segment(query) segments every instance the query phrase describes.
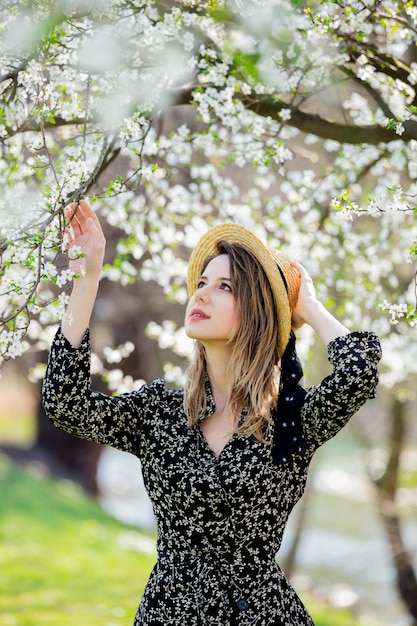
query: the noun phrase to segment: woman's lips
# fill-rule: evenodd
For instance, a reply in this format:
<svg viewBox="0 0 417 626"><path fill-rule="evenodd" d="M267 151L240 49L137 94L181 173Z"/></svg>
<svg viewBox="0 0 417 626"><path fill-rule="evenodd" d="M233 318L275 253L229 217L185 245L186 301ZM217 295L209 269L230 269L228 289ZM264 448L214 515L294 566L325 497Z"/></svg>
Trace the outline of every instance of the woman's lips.
<svg viewBox="0 0 417 626"><path fill-rule="evenodd" d="M190 318L193 319L209 319L209 317L205 312L200 309L192 309L190 313Z"/></svg>

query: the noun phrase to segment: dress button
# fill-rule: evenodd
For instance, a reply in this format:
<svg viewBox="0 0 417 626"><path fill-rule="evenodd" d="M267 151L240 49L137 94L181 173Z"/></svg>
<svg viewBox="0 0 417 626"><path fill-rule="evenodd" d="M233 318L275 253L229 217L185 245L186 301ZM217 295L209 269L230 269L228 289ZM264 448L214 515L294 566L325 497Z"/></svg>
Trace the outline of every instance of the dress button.
<svg viewBox="0 0 417 626"><path fill-rule="evenodd" d="M248 609L249 605L248 601L247 600L242 598L243 599L239 599L236 603L237 607L240 611L245 611Z"/></svg>

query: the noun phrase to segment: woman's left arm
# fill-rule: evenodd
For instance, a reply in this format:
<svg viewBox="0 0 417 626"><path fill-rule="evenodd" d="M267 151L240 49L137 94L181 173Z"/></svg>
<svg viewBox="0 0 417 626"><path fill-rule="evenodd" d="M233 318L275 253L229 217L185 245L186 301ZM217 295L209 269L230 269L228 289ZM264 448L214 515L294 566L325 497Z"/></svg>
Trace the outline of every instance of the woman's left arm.
<svg viewBox="0 0 417 626"><path fill-rule="evenodd" d="M355 332L335 338L328 346L328 357L334 369L320 384L308 389L301 410L301 417L304 435L307 445L311 449L315 449L340 431L349 420L368 399L375 397L378 380L378 371L377 366L382 354L378 337L373 332Z"/></svg>
<svg viewBox="0 0 417 626"><path fill-rule="evenodd" d="M293 328L297 329L305 323L309 324L317 333L327 346L329 360L333 367L333 372L318 385L309 389L305 398L301 411L305 439L309 448L316 448L337 433L368 399L374 397L378 379L377 365L382 355L379 339L373 332L351 332L342 324L317 300L312 280L301 265L295 264L301 275L300 295L293 316Z"/></svg>
<svg viewBox="0 0 417 626"><path fill-rule="evenodd" d="M299 264L294 262L293 264L299 271L301 280L298 301L292 316L292 326L295 331L306 323L312 327L326 345L338 337L347 335L350 331L329 312L317 299L312 279L304 268Z"/></svg>

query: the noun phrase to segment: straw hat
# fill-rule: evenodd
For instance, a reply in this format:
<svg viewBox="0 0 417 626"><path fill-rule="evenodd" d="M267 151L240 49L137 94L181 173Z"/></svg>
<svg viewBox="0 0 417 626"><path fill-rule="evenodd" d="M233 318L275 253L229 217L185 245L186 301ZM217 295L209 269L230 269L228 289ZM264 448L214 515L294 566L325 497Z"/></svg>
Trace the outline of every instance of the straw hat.
<svg viewBox="0 0 417 626"><path fill-rule="evenodd" d="M258 261L262 267L268 279L273 293L278 319L278 341L277 345L280 356L284 353L290 336L292 312L297 303L300 280L299 271L291 265L290 260L278 250L269 250L263 242L248 229L240 225L232 223L226 223L217 225L204 234L192 252L189 260L187 286L189 297L194 294L198 280L201 275L204 263L207 257L218 254L218 244L222 241L239 245L251 253Z"/></svg>

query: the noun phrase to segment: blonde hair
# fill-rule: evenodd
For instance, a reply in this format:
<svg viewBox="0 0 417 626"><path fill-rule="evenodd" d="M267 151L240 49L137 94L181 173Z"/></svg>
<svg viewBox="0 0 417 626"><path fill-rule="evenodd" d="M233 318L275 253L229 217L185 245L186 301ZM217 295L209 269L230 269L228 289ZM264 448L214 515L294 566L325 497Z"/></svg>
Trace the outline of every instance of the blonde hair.
<svg viewBox="0 0 417 626"><path fill-rule="evenodd" d="M228 368L232 384L230 403L235 417L239 417L243 407L247 410L243 423L235 431L240 435L253 434L257 439L266 443L264 436L265 425L271 421L270 408L277 403L279 381L277 374L277 366L279 359L277 347L278 319L271 287L264 271L257 259L244 248L236 244L219 241L217 253L229 255L231 286L237 309L237 316L240 322L231 340L232 350ZM198 422L199 416L207 409L206 386L207 371L205 348L201 342L196 341L193 358L186 372L184 406L190 428ZM203 271L213 257L209 257L204 264Z"/></svg>

